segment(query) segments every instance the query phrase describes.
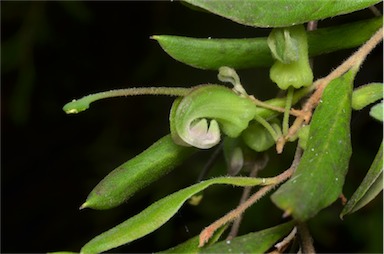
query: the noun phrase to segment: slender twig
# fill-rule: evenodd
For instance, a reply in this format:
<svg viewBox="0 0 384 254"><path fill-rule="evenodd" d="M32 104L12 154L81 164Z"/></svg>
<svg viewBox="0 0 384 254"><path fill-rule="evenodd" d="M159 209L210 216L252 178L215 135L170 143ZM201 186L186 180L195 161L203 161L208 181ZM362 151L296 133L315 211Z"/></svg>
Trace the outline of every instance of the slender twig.
<svg viewBox="0 0 384 254"><path fill-rule="evenodd" d="M352 68L358 68L362 63L368 54L382 41L383 37L383 28L381 28L363 45L351 56L334 70L329 74L325 77L317 80L313 85L316 89L316 90L312 95L306 102L302 110L305 116L297 117L295 121L291 127L286 137L287 141L291 136L292 138L301 127L304 122L308 123L312 115L312 111L316 106L320 100L323 92L327 85L333 80L339 77Z"/></svg>
<svg viewBox="0 0 384 254"><path fill-rule="evenodd" d="M227 223L232 221L245 211L248 208L262 197L267 193L273 189L276 185L270 185L262 188L254 194L245 202L241 205L216 221L209 226L204 229L200 234L199 247L202 247L211 237L215 231L223 225ZM285 171L286 174L290 174L290 171ZM286 177L285 175L284 180L287 179L287 175Z"/></svg>
<svg viewBox="0 0 384 254"><path fill-rule="evenodd" d="M255 98L255 97L251 95L249 97L257 107L258 106L268 109L272 109L271 110L283 113L285 112L285 108L280 107L271 105ZM292 115L297 117L302 116L302 114L301 110L292 109L288 112Z"/></svg>
<svg viewBox="0 0 384 254"><path fill-rule="evenodd" d="M316 253L315 249L313 245L313 240L311 236L307 226L306 223L298 223L297 227L300 238L301 245L301 249L303 253Z"/></svg>
<svg viewBox="0 0 384 254"><path fill-rule="evenodd" d="M254 163L252 171L250 172L249 177L256 177L258 172L264 168L269 160L267 155L265 154L264 154L262 159ZM230 240L237 236L238 232L242 219L242 213L241 215L237 217L232 226L230 232L227 237L228 238L225 239ZM252 187L251 186L243 188L243 192L239 203L239 206L245 202L249 197L251 192Z"/></svg>
<svg viewBox="0 0 384 254"><path fill-rule="evenodd" d="M277 253L280 253L285 250L289 243L294 240L295 237L297 232L297 227L294 227L293 229L288 236L286 236L283 240L273 246L277 249Z"/></svg>
<svg viewBox="0 0 384 254"><path fill-rule="evenodd" d="M274 188L278 185L290 178L293 173L296 169L299 163L301 156L302 150L298 147L296 150L295 157L293 161L291 166L285 171L279 175L270 179L271 184L260 189L255 193L247 200L236 208L225 215L207 227L200 233L199 242L199 247L202 247L211 237L216 230L225 224L231 222L243 213L247 209Z"/></svg>

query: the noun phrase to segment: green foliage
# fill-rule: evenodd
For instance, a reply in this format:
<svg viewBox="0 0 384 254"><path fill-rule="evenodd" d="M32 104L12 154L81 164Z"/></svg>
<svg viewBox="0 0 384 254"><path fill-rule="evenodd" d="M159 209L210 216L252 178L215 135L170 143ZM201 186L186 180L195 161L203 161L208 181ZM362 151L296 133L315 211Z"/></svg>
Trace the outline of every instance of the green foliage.
<svg viewBox="0 0 384 254"><path fill-rule="evenodd" d="M196 68L217 70L222 66L228 66L238 69L271 66L273 62L273 58L268 46L266 37L258 38L236 39L215 39L211 38L207 39L193 38L169 35L157 35L151 37L158 41L163 50L176 60ZM332 52L342 49L351 48L360 45L370 38L382 25L382 18L374 18L367 20L361 21L334 27L323 28L308 32L308 52L310 57Z"/></svg>
<svg viewBox="0 0 384 254"><path fill-rule="evenodd" d="M86 202L80 208L109 209L119 205L125 201L137 191L166 174L192 154L195 150L192 148L179 146L174 143L169 134L155 143L146 150L140 154L118 167L107 175L92 191L87 198Z"/></svg>
<svg viewBox="0 0 384 254"><path fill-rule="evenodd" d="M188 4L245 25L260 27L273 27L269 37L249 39L201 39L164 35L152 36L168 54L179 61L197 68L218 70L218 80L232 83L233 89L219 85L205 84L187 88L139 88L98 93L66 104L63 109L67 113L77 113L88 108L91 102L108 97L145 94L157 94L177 96L170 111L170 135L165 136L140 154L111 172L94 188L81 208L107 209L120 205L139 190L163 176L199 149L209 149L219 144L224 137L224 152L230 174L237 174L248 163L254 168L261 167L256 155L249 161L248 156L263 152L275 145L279 154L287 142L294 142L299 138L299 146L305 150L301 158L299 148L291 167L277 176L269 178L243 177L217 177L197 183L167 196L152 204L141 212L109 230L95 237L82 247L81 253L95 253L104 252L139 239L156 230L172 218L187 200L214 184L227 184L244 187L245 194L251 186L263 186L250 197L244 194L245 198L237 208L204 230L201 234L176 247L164 252L218 253L243 252L247 253L268 251L281 239L296 227L300 227L307 221L332 204L342 193L352 151L351 145L350 124L352 108L358 110L382 98L382 84L372 84L353 90L355 76L366 55L380 42L380 32L375 33L382 25L381 17L335 27L330 27L307 32L302 23L348 13L368 7L379 1L298 1L286 0L258 1L254 0L228 1L185 0ZM271 196L273 203L295 220L271 228L237 237L229 241L218 241L226 225L242 216L244 210L281 184ZM278 97L265 101L258 100L255 95L249 95L241 84L239 77L233 68L250 68L271 65L270 77L282 90L289 89L284 97ZM366 177L344 209L341 216L357 211L373 199L382 190L382 146ZM360 50L327 76L314 82L309 57L361 45L372 37ZM371 108L371 116L382 121L382 102ZM300 230L301 250L308 249L307 235ZM290 108L304 98L301 109L295 110ZM292 115L296 118L289 129L289 119ZM287 240L287 246L292 238Z"/></svg>
<svg viewBox="0 0 384 254"><path fill-rule="evenodd" d="M383 98L383 84L381 83L372 83L364 86L361 86L354 91L352 97L352 108L355 110L360 110L367 106L368 105L378 100Z"/></svg>
<svg viewBox="0 0 384 254"><path fill-rule="evenodd" d="M383 186L383 145L381 144L377 154L368 172L362 182L358 188L347 203L344 208L340 215L341 219L345 215L355 212L363 207L376 197L382 190Z"/></svg>
<svg viewBox="0 0 384 254"><path fill-rule="evenodd" d="M383 108L384 106L382 101L381 103L379 103L373 106L370 111L370 115L374 118L382 122L383 122Z"/></svg>
<svg viewBox="0 0 384 254"><path fill-rule="evenodd" d="M301 24L313 20L322 19L348 13L368 7L381 1L376 0L363 1L357 0L325 1L270 0L268 1L250 0L228 0L224 1L194 0L185 0L186 2L204 9L221 16L232 20L238 23L251 26L260 27L279 27L290 26L296 24Z"/></svg>
<svg viewBox="0 0 384 254"><path fill-rule="evenodd" d="M240 177L220 177L198 183L189 187L172 194L154 203L137 215L96 237L89 242L82 248L81 253L99 253L119 246L125 244L142 237L152 232L161 226L170 219L189 198L214 184L229 184L239 186L254 186L262 184L267 184L273 182L273 179L267 179Z"/></svg>
<svg viewBox="0 0 384 254"><path fill-rule="evenodd" d="M325 90L322 99L313 116L311 122L307 146L299 165L291 179L281 186L272 196L273 202L287 213L292 215L296 220L305 221L314 216L322 209L333 203L341 194L345 176L348 168L349 159L351 155L350 132L350 127L352 82L355 75L355 71L350 71L341 77L332 81Z"/></svg>
<svg viewBox="0 0 384 254"><path fill-rule="evenodd" d="M287 235L292 229L294 225L293 221L291 221L277 226L260 231L241 236L236 238L232 240L227 240L219 242L216 244L203 249L198 253L230 253L234 252L241 253L263 253L267 251L272 245L280 239Z"/></svg>

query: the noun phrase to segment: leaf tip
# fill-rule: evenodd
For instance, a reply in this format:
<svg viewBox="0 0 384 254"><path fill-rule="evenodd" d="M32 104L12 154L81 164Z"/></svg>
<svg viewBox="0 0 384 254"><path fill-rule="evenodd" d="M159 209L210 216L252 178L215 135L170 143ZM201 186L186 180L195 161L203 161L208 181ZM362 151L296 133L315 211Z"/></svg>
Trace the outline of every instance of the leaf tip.
<svg viewBox="0 0 384 254"><path fill-rule="evenodd" d="M90 205L86 202L84 202L79 208L79 210L83 210L84 208L88 208L89 206Z"/></svg>
<svg viewBox="0 0 384 254"><path fill-rule="evenodd" d="M151 37L150 35L150 39L157 40L157 42L160 38L160 36L156 35L152 35Z"/></svg>

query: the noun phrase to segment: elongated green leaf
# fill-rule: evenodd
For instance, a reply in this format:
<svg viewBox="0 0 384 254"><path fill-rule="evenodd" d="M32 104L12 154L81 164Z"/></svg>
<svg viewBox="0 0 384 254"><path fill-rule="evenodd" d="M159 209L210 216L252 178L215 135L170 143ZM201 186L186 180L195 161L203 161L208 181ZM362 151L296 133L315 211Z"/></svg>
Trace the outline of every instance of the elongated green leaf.
<svg viewBox="0 0 384 254"><path fill-rule="evenodd" d="M340 215L342 219L344 215L352 213L358 210L363 207L378 195L382 191L383 187L383 144L381 144L380 148L367 174L358 188L347 203Z"/></svg>
<svg viewBox="0 0 384 254"><path fill-rule="evenodd" d="M206 248L201 249L200 253L264 253L270 248L280 239L289 234L289 232L293 229L294 225L293 221L291 221L280 225L257 232L241 236L235 238L230 241L222 241L215 244Z"/></svg>
<svg viewBox="0 0 384 254"><path fill-rule="evenodd" d="M87 198L86 202L80 208L109 209L117 206L124 202L136 192L169 172L175 167L180 164L196 150L192 148L179 146L174 143L170 135L167 135L155 143L146 150L132 159L118 167L107 175L91 192Z"/></svg>
<svg viewBox="0 0 384 254"><path fill-rule="evenodd" d="M383 83L372 83L359 87L353 91L352 98L352 108L356 110L360 110L364 108L366 106L378 100L383 98Z"/></svg>
<svg viewBox="0 0 384 254"><path fill-rule="evenodd" d="M327 1L309 1L287 0L227 0L223 1L201 0L183 0L186 2L204 9L208 11L241 24L258 27L281 27L304 23L313 20L317 20L335 16L352 12L366 8L381 1L378 0L349 0Z"/></svg>
<svg viewBox="0 0 384 254"><path fill-rule="evenodd" d="M351 70L341 77L331 82L325 90L319 105L315 111L310 126L309 138L307 142L307 146L299 165L291 179L281 186L271 197L274 203L287 213L292 214L294 218L300 221L304 221L314 216L322 209L328 206L336 200L341 193L351 154L350 131L351 100L352 84L355 72Z"/></svg>
<svg viewBox="0 0 384 254"><path fill-rule="evenodd" d="M157 40L166 53L175 59L181 62L197 68L218 70L221 66L229 66L236 69L271 66L274 61L267 44L267 37L243 39L203 39L164 35L152 36L153 39ZM355 47L360 45L370 38L382 25L382 18L373 18L375 19L366 20L339 26L319 29L308 33L308 50L311 57L343 49Z"/></svg>
<svg viewBox="0 0 384 254"><path fill-rule="evenodd" d="M185 201L186 201L192 196L210 186L214 184L229 184L239 186L253 186L263 184L271 184L271 180L267 178L232 177L219 177L196 184L172 194L154 203L140 213L134 216L122 223L96 237L89 242L82 248L81 253L97 253L109 250L133 241L146 235L154 231L165 223L178 211Z"/></svg>

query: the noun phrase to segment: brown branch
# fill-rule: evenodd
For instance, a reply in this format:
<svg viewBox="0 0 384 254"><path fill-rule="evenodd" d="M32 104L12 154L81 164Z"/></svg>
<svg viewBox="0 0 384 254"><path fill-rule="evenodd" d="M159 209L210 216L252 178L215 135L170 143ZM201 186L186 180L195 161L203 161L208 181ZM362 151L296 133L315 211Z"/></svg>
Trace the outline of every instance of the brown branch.
<svg viewBox="0 0 384 254"><path fill-rule="evenodd" d="M301 148L297 147L294 159L291 166L285 171L279 175L275 177L271 178L270 182L274 183L264 187L260 189L244 202L235 209L231 211L207 227L200 233L199 247L205 246L204 245L212 236L215 231L223 225L232 221L238 217L248 208L256 202L270 191L283 182L290 178L297 167L301 158L302 150Z"/></svg>
<svg viewBox="0 0 384 254"><path fill-rule="evenodd" d="M298 130L300 129L304 122L308 123L311 117L313 109L316 107L320 100L324 90L329 83L333 80L341 76L346 72L352 68L359 68L359 67L365 59L368 54L383 40L383 28L381 28L363 45L351 56L334 70L329 74L325 77L317 80L313 85L316 89L316 90L312 95L306 102L302 110L305 116L301 116L297 117L290 129L287 136L284 138L287 140L295 135Z"/></svg>
<svg viewBox="0 0 384 254"><path fill-rule="evenodd" d="M316 252L313 245L313 240L308 229L307 225L304 223L298 223L297 227L300 238L301 246L302 253L316 253Z"/></svg>
<svg viewBox="0 0 384 254"><path fill-rule="evenodd" d="M265 153L260 161L256 161L253 166L253 168L250 174L249 173L249 177L256 177L258 172L263 169L266 165L268 161L268 157ZM228 235L226 239L230 240L237 236L238 232L242 219L242 214L240 214L235 220ZM243 204L249 197L251 192L252 187L251 186L243 188L243 192L239 203L239 206Z"/></svg>

